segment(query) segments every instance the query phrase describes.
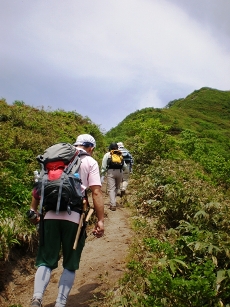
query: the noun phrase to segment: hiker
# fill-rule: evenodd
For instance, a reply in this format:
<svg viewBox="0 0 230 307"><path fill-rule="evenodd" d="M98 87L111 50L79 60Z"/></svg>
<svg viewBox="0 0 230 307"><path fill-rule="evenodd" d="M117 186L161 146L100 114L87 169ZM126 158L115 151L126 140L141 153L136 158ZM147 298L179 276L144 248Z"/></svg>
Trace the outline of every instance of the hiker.
<svg viewBox="0 0 230 307"><path fill-rule="evenodd" d="M120 192L120 196L122 197L125 195L128 184L129 179L130 175L131 172L132 174L132 169L134 162L133 158L129 151L125 148L123 143L122 142L118 142L117 145L118 145L118 149L122 152L123 158L127 166L124 171L123 174L123 175Z"/></svg>
<svg viewBox="0 0 230 307"><path fill-rule="evenodd" d="M109 151L105 154L102 160L101 171L101 182L103 183L105 176L107 172L107 182L108 190L110 201L110 210L115 211L116 211L116 199L117 193L120 188L120 185L122 181L123 173L126 167L126 164L123 159L122 154L118 149L118 147L117 143L111 143L109 147ZM114 162L113 163L113 157L114 157L119 160Z"/></svg>
<svg viewBox="0 0 230 307"><path fill-rule="evenodd" d="M65 307L69 293L73 285L75 277L75 271L78 269L82 251L85 244L85 235L82 235L79 240L76 249L73 248L80 218L80 214L71 210L71 214L66 211L60 211L59 214L52 210L47 212L44 217L44 241L42 245L40 241L36 262L37 270L35 276L33 298L32 297L31 307L41 307L44 292L50 280L52 270L57 268L58 264L60 249L62 250L63 258L63 271L58 284L58 292L55 307ZM102 193L99 167L96 161L92 156L96 143L95 139L89 134L82 134L77 137L76 141L73 145L82 153L87 153L80 156L81 162L79 170L79 174L82 181L81 189L91 188L93 203L97 218L97 222L93 231L94 236L98 238L102 237L104 233L104 206ZM33 189L32 196L31 209L38 213L39 199L36 189Z"/></svg>

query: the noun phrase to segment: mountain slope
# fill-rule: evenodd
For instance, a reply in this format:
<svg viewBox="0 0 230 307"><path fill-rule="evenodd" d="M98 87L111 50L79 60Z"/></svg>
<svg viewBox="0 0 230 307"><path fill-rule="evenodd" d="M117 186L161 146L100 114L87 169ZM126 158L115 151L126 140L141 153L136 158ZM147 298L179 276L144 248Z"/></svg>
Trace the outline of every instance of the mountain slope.
<svg viewBox="0 0 230 307"><path fill-rule="evenodd" d="M197 137L206 139L210 143L221 145L226 153L230 148L230 91L224 91L208 88L201 88L200 90L196 90L185 98L176 100L169 102L166 108L161 109L147 108L134 112L129 115L116 127L107 132L106 135L107 142L123 140L129 143L129 139L141 128L144 122L146 127L151 127L154 121L158 120L163 125L168 126L168 134L180 136L181 132L185 130L189 130L196 133ZM129 146L132 146L132 142L130 142Z"/></svg>
<svg viewBox="0 0 230 307"><path fill-rule="evenodd" d="M182 129L202 130L202 121L210 122L227 130L230 126L230 91L224 91L208 88L201 88L200 90L196 90L185 98L176 100L169 102L166 107L162 109L146 108L130 114L116 127L107 132L107 137L115 131L119 130L122 126L126 126L127 122L134 121L139 119L146 120L150 118L159 119L163 124L172 125L176 125Z"/></svg>

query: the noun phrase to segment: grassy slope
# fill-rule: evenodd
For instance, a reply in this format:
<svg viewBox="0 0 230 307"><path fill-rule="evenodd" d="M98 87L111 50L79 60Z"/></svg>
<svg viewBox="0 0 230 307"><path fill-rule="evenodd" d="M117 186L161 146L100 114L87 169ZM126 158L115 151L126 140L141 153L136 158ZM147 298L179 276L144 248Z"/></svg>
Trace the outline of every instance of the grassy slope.
<svg viewBox="0 0 230 307"><path fill-rule="evenodd" d="M178 151L183 150L183 144L189 145L190 140L193 145L198 145L205 149L196 152L200 154L202 164L208 166L217 155L224 156L224 163L216 159L216 170L221 174L224 165L228 174L230 123L230 92L203 88L189 95L184 99L180 99L170 102L167 108L163 109L147 108L128 115L117 127L112 129L106 134L107 142L114 140L124 141L127 146L134 155L134 160L140 161L140 165L135 165L130 188L135 188L135 195L130 196L129 202L137 209L134 225L137 235L132 246L128 271L121 286L121 298L118 298L119 303L126 302L126 306L168 306L173 307L198 306L228 306L229 300L229 288L230 280L226 272L230 269L229 244L229 190L220 185L215 185L210 173L205 172L201 164L190 160L194 156L182 155L183 159L178 159ZM173 141L168 156L164 155L164 151L158 151L164 144L164 139ZM183 133L187 130L193 131L191 139L183 139ZM148 165L142 157L146 150L151 158ZM156 143L156 134L161 136ZM112 302L104 306L115 306ZM177 263L184 264L179 269ZM209 168L214 170L215 163Z"/></svg>
<svg viewBox="0 0 230 307"><path fill-rule="evenodd" d="M0 258L7 258L11 246L14 245L16 238L20 241L26 240L31 236L32 228L25 217L25 213L31 200L31 191L33 183L33 171L40 167L36 159L37 155L42 153L45 149L55 143L62 142L66 142L73 143L78 135L84 133L88 133L93 135L97 142L97 148L94 155L95 159L100 163L105 149L104 137L97 125L93 123L90 119L75 112L67 112L60 110L49 112L42 109L38 109L28 106L21 102L9 106L3 98L0 102L0 141L1 145L0 160L0 180L1 184L0 195L0 236L1 240L0 251Z"/></svg>
<svg viewBox="0 0 230 307"><path fill-rule="evenodd" d="M163 124L169 126L169 133L180 135L181 131L188 129L197 133L198 137L207 139L211 143L221 143L225 150L229 150L230 146L230 91L223 91L207 88L201 88L200 90L196 90L185 98L176 100L169 103L167 108L160 109L148 108L137 111L128 116L116 127L107 132L106 136L107 142L114 140L123 139L124 141L128 141L132 135L130 131L130 127L135 121L138 127L140 122L147 122L153 119L158 119ZM132 146L132 142L130 142L129 146Z"/></svg>
<svg viewBox="0 0 230 307"><path fill-rule="evenodd" d="M194 237L189 238L195 243L199 240L203 242L207 241L207 245L200 247L198 256L200 263L196 263L196 248L193 252L191 261L196 268L200 264L201 275L206 262L202 261L213 256L217 259L218 265L214 270L221 270L229 268L229 250L228 217L229 197L220 187L216 188L208 181L203 180L208 175L203 173L201 166L190 161L162 159L161 154L168 150L169 156L173 157L172 151L177 151L179 142L171 143L172 139L179 140L182 132L188 129L194 132L198 138L216 146L229 156L229 133L230 93L207 88L203 88L194 92L184 99L180 99L169 103L168 107L163 109L146 108L129 115L116 127L109 131L104 138L100 133L95 125L91 125L90 120L82 118L78 113L60 111L48 113L41 110L35 110L27 106L16 106L10 107L1 101L4 111L0 118L1 124L1 141L3 146L0 158L2 169L0 179L8 184L4 187L10 196L18 196L21 191L15 190L19 185L20 181L10 189L11 180L7 181L9 177L14 175L15 167L21 155L24 162L17 167L23 171L26 163L30 168L30 174L34 168L34 156L51 141L60 140L71 141L79 132L98 133L99 145L98 157L101 158L105 148L104 144L113 141L123 141L133 154L136 161L134 172L134 178L135 195L133 195L132 204L137 207L142 216L141 222L135 220L140 230L138 238L138 243L141 250L136 250L133 265L133 277L128 285L131 289L137 280L143 280L137 269L143 264L146 259L154 259L152 252L147 251L142 241L143 236L153 238L156 234L151 232L157 228L151 219L151 215L157 219L160 214L158 236L166 238L165 230L174 224L179 225L181 216L190 223L194 223ZM160 274L148 276L149 272L145 268L152 270L154 263L149 263L148 267L143 267L142 273L149 281L150 286L154 280L159 284L158 278ZM142 163L141 156L147 148L151 164L148 168L147 162L144 168L137 164L138 158ZM220 299L227 301L229 291L224 285L219 295ZM206 210L209 217L195 221L191 218L198 213L203 215ZM210 302L215 299L215 289L211 288L214 281L210 279ZM220 256L214 249L210 250L210 244L216 245L221 251ZM184 293L191 293L192 299L196 296L192 286ZM189 269L186 273L189 281L193 272L187 263ZM171 289L172 294L176 300L179 299L180 294ZM217 237L205 237L206 232L210 235L218 233ZM150 290L149 300L154 296L150 289L146 288L145 293ZM198 292L203 288L194 281ZM79 130L78 122L82 120L83 128ZM143 288L141 282L140 298L142 301ZM45 141L41 136L45 128L46 134ZM175 249L168 248L168 253L175 253ZM159 291L159 301L163 292L161 287ZM183 272L177 276L184 280ZM171 278L170 269L167 273L167 278ZM27 180L20 172L21 180ZM208 295L204 292L203 297L208 300ZM7 193L2 193L2 199L6 197ZM180 253L172 256L181 258ZM13 204L18 205L19 197ZM127 297L130 297L129 289L127 289ZM147 306L154 306L149 301ZM154 247L156 242L150 242ZM166 295L171 290L167 288ZM213 267L209 272L213 274ZM141 259L146 254L147 258ZM133 289L136 293L138 288ZM215 202L211 201L216 197ZM147 216L147 221L143 218Z"/></svg>

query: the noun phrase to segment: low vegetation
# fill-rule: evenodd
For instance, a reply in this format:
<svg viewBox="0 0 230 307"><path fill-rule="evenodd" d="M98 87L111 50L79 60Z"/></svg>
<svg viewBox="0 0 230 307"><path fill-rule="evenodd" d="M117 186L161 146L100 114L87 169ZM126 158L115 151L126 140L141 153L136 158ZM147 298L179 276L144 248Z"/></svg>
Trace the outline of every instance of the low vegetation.
<svg viewBox="0 0 230 307"><path fill-rule="evenodd" d="M129 115L116 127L103 135L98 127L87 118L83 118L75 112L37 110L17 101L13 106L7 105L5 101L1 101L1 111L0 119L2 150L0 155L2 188L0 194L0 232L1 242L0 257L7 259L12 246L26 240L30 241L33 235L31 227L23 216L31 198L32 174L37 167L34 157L53 142L65 141L72 142L78 133L92 133L98 141L96 156L99 164L109 142L123 141L126 147L130 149L135 161L134 170L129 187L131 194L126 197L126 204L133 212L133 228L136 233L128 256L127 271L120 283L115 295L111 292L106 295L106 301L100 306L135 307L181 307L196 306L217 307L230 307L230 234L229 230L230 190L230 120L230 92L206 88L191 93L188 97L170 102L165 109L146 108Z"/></svg>
<svg viewBox="0 0 230 307"><path fill-rule="evenodd" d="M151 108L138 111L130 115L117 127L108 132L106 136L109 140L120 140L122 135L128 148L133 152L135 159L135 165L131 183L128 189L137 191L128 200L127 205L134 209L133 220L133 225L136 235L131 249L126 273L115 296L111 295L109 300L103 306L139 306L169 307L206 306L230 306L230 248L229 215L230 206L229 193L229 180L230 176L229 157L229 123L230 99L230 93L205 88L195 92L186 98L171 103L166 109L158 110ZM198 104L191 104L191 100L197 100Z"/></svg>
<svg viewBox="0 0 230 307"><path fill-rule="evenodd" d="M229 201L221 187L216 186L200 178L203 171L195 162L186 160L178 161L160 158L153 160L145 172L133 175L132 185L143 187L135 195L132 200L136 209L135 218L133 224L134 228L137 233L136 238L133 244L128 265L128 272L122 281L120 304L110 306L221 306L228 306L229 298L230 274L230 264Z"/></svg>
<svg viewBox="0 0 230 307"><path fill-rule="evenodd" d="M66 112L62 110L48 111L41 109L32 108L21 101L15 101L12 105L8 105L3 98L0 102L0 140L1 144L0 161L0 179L1 183L0 196L0 259L7 260L12 246L16 244L22 244L32 245L32 241L34 233L34 228L28 221L26 215L31 199L31 192L33 184L33 171L39 168L39 164L36 160L36 156L44 151L48 147L55 143L62 142L68 142L72 144L80 133L88 133L93 135L97 141L98 148L95 152L95 157L99 162L106 147L104 143L104 137L98 126L92 123L89 118L85 118L75 112Z"/></svg>

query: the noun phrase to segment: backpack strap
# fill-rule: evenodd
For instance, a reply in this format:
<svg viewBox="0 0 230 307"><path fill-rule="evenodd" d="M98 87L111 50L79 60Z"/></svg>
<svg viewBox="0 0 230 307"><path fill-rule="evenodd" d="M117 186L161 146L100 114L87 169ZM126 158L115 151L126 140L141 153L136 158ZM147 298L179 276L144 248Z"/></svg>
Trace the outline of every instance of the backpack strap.
<svg viewBox="0 0 230 307"><path fill-rule="evenodd" d="M63 171L63 172L60 179L60 184L58 193L58 197L56 209L56 213L58 216L59 212L61 199L62 189L63 183L65 176L65 171Z"/></svg>
<svg viewBox="0 0 230 307"><path fill-rule="evenodd" d="M61 199L62 189L63 183L65 176L69 174L72 170L72 173L75 173L80 168L81 162L80 156L83 155L88 155L88 153L83 152L81 153L77 153L72 162L70 162L68 166L64 170L60 179L60 185L58 195L57 205L56 210L56 214L59 214L60 205ZM68 213L70 212L67 209Z"/></svg>
<svg viewBox="0 0 230 307"><path fill-rule="evenodd" d="M69 174L72 170L74 166L74 172L75 172L79 169L81 162L81 160L79 158L79 154L77 154L74 158L73 160L67 167L64 171L66 174Z"/></svg>
<svg viewBox="0 0 230 307"><path fill-rule="evenodd" d="M76 161L74 162L72 168L70 168L70 170L73 174L77 172L78 172L79 169L81 164L81 159L78 159L76 164ZM77 158L85 155L90 156L87 152L85 152L81 151L81 153L80 151L76 157L77 157Z"/></svg>
<svg viewBox="0 0 230 307"><path fill-rule="evenodd" d="M46 181L47 183L48 175L48 171L45 171L44 175L42 179L41 194L40 202L40 206L39 211L40 215L42 215L42 210L44 199L44 188Z"/></svg>

